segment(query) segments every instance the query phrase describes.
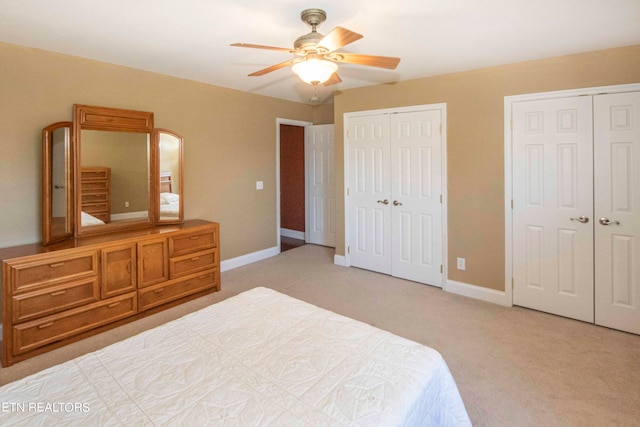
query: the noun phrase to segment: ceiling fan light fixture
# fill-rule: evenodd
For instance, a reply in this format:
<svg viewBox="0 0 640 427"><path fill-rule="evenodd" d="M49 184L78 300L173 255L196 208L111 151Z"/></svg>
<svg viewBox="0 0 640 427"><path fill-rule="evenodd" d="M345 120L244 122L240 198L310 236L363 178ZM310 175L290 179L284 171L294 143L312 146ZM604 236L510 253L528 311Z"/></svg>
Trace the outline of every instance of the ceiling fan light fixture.
<svg viewBox="0 0 640 427"><path fill-rule="evenodd" d="M338 65L333 62L321 59L312 58L297 63L292 66L292 71L298 75L304 82L311 84L320 84L325 82L338 70Z"/></svg>

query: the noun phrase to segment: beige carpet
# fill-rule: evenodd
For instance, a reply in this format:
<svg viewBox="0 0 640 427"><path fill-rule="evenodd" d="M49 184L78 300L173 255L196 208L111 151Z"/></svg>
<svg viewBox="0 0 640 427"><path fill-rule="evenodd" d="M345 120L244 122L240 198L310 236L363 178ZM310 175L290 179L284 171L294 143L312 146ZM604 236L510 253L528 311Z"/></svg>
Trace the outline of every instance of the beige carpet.
<svg viewBox="0 0 640 427"><path fill-rule="evenodd" d="M316 305L384 329L434 348L443 354L455 378L472 421L477 426L640 426L640 336L633 335L517 307L507 308L447 293L438 289L354 268L339 267L333 264L333 249L308 244L283 253L276 257L223 273L222 291L125 326L0 370L0 384L8 382L98 348L256 286L265 286Z"/></svg>

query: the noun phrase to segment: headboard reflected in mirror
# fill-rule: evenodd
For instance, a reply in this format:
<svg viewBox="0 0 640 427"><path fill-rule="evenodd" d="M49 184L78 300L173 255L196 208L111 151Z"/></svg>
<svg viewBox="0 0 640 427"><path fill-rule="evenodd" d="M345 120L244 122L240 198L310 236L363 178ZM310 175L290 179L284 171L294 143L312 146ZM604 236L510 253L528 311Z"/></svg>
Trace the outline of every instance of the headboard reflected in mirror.
<svg viewBox="0 0 640 427"><path fill-rule="evenodd" d="M73 236L77 237L151 226L160 223L179 223L183 221L182 181L182 137L168 130L154 128L154 113L141 111L82 105L73 105L73 122L60 122L43 128L43 216L42 220L43 244L50 244ZM170 191L162 191L160 187L167 184L161 178L161 174L171 179ZM162 209L161 205L170 199L172 203Z"/></svg>

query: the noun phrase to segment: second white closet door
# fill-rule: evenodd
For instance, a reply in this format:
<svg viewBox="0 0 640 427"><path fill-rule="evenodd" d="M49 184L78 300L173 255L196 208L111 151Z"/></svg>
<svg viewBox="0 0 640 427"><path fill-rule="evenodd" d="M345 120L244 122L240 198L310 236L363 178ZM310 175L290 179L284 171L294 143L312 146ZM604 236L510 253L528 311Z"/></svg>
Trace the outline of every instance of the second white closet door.
<svg viewBox="0 0 640 427"><path fill-rule="evenodd" d="M442 261L442 206L439 199L442 193L441 170L441 152L440 111L435 110L390 115L391 173L391 195L392 271L395 276L440 287L442 286L442 275L440 268Z"/></svg>
<svg viewBox="0 0 640 427"><path fill-rule="evenodd" d="M440 110L425 111L365 116L351 119L349 124L350 144L349 182L350 192L350 243L351 265L438 287L442 287L442 206L440 199L442 192L442 142L441 127L442 119Z"/></svg>

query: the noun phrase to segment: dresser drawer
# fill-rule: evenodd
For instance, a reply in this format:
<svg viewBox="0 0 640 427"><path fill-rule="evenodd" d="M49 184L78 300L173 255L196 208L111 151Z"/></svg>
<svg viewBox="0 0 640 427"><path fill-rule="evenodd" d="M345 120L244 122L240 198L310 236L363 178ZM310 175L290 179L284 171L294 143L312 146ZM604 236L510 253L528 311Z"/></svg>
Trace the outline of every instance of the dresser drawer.
<svg viewBox="0 0 640 427"><path fill-rule="evenodd" d="M90 180L108 180L110 173L110 169L106 168L98 168L94 169L90 168L82 168L80 173L80 177L81 181Z"/></svg>
<svg viewBox="0 0 640 427"><path fill-rule="evenodd" d="M83 193L81 196L81 201L83 205L86 203L98 203L102 202L106 203L109 199L108 194L107 192L99 193L101 192L98 192L94 193Z"/></svg>
<svg viewBox="0 0 640 427"><path fill-rule="evenodd" d="M178 257L171 258L169 268L171 279L214 268L218 262L218 249L209 249L211 250L202 251Z"/></svg>
<svg viewBox="0 0 640 427"><path fill-rule="evenodd" d="M94 192L106 192L109 188L109 182L106 180L100 180L96 181L81 181L81 189L83 193L85 192L89 193Z"/></svg>
<svg viewBox="0 0 640 427"><path fill-rule="evenodd" d="M12 306L13 322L17 323L28 320L63 311L78 306L98 301L99 299L99 289L97 277L89 277L89 278L59 285L60 286L50 287L32 292L20 294L12 298Z"/></svg>
<svg viewBox="0 0 640 427"><path fill-rule="evenodd" d="M70 255L54 257L49 257L35 261L15 264L11 265L9 273L11 277L12 291L15 292L25 291L33 288L56 284L61 281L65 281L92 275L97 275L98 267L98 252L95 250Z"/></svg>
<svg viewBox="0 0 640 427"><path fill-rule="evenodd" d="M82 205L82 209L84 212L92 214L95 213L107 212L109 207L107 203L88 203Z"/></svg>
<svg viewBox="0 0 640 427"><path fill-rule="evenodd" d="M140 290L138 296L139 310L142 311L180 298L206 289L217 287L217 277L216 270L203 272L173 281L157 285Z"/></svg>
<svg viewBox="0 0 640 427"><path fill-rule="evenodd" d="M13 327L13 354L18 355L34 349L95 328L135 314L137 310L137 295L135 292L70 310L34 321L24 323Z"/></svg>
<svg viewBox="0 0 640 427"><path fill-rule="evenodd" d="M173 257L183 255L189 253L196 252L211 248L215 248L218 240L217 238L218 228L211 228L204 230L200 230L189 233L180 234L176 236L169 237L169 256Z"/></svg>

